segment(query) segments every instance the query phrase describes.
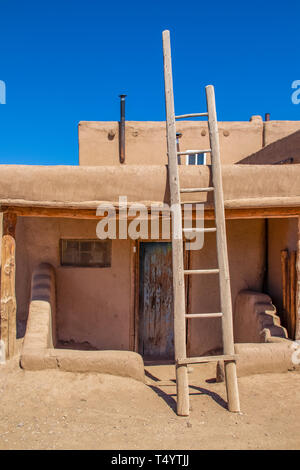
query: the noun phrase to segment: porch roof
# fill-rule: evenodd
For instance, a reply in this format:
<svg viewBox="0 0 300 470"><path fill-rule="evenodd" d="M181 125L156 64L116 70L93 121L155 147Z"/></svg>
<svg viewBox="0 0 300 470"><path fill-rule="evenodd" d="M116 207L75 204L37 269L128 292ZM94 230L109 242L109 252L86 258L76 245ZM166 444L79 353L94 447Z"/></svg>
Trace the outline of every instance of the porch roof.
<svg viewBox="0 0 300 470"><path fill-rule="evenodd" d="M82 209L96 209L99 204L105 202L111 203L118 207L119 203L119 196L126 196L128 203L142 203L149 207L151 203L169 203L169 190L167 178L167 167L163 165L143 166L128 165L118 166L38 166L16 165L0 165L0 206ZM222 169L225 209L233 209L276 207L300 207L300 164L286 165L224 165ZM209 166L187 166L181 165L179 169L181 188L206 187L211 185L211 175ZM182 195L182 202L204 202L207 209L212 209L212 195L208 193L188 193Z"/></svg>

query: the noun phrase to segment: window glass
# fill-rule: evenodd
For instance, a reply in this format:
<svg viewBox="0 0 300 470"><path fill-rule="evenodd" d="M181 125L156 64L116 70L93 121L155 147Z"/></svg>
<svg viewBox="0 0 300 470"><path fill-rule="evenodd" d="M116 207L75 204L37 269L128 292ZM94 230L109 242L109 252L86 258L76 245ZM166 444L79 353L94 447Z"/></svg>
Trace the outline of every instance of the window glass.
<svg viewBox="0 0 300 470"><path fill-rule="evenodd" d="M203 151L203 153L198 153L187 155L186 156L186 165L205 165L206 163L206 155Z"/></svg>

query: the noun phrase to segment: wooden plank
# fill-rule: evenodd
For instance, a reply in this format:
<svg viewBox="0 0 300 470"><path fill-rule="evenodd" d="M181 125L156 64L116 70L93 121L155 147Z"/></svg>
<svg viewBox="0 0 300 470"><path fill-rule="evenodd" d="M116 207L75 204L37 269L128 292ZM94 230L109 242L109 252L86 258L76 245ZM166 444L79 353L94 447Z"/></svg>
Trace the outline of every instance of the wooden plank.
<svg viewBox="0 0 300 470"><path fill-rule="evenodd" d="M218 263L220 271L219 280L222 317L222 326L223 348L225 356L234 354L233 328L230 281L230 277L228 261L225 221L223 191L221 169L220 151L215 99L214 87L209 84L206 88L206 95L208 115L208 124L211 150L212 170L212 175L213 185L215 189L214 194L215 221L217 229L217 251ZM232 362L228 362L225 366L226 383L228 402L228 409L233 412L240 412L239 396L237 383L236 364Z"/></svg>
<svg viewBox="0 0 300 470"><path fill-rule="evenodd" d="M243 208L233 209L225 208L225 218L229 220L242 219L272 218L292 218L300 216L300 207L270 207L268 208ZM204 214L204 218L208 220L212 220L215 218L214 211L209 209L205 209ZM192 217L195 218L194 212Z"/></svg>
<svg viewBox="0 0 300 470"><path fill-rule="evenodd" d="M139 352L143 355L145 360L174 360L174 354L173 296L172 281L172 251L170 242L146 242L141 244L141 256L140 261L141 265L140 294L140 345Z"/></svg>
<svg viewBox="0 0 300 470"><path fill-rule="evenodd" d="M224 355L210 356L190 357L192 358L178 359L177 362L179 364L193 364L210 362L227 361L236 361L237 357L238 356L234 354L232 355Z"/></svg>
<svg viewBox="0 0 300 470"><path fill-rule="evenodd" d="M296 340L300 340L300 217L298 217L297 244L296 265L296 302L295 300L296 308L295 306L296 311L295 313L296 317L295 334L295 338Z"/></svg>
<svg viewBox="0 0 300 470"><path fill-rule="evenodd" d="M101 217L96 215L96 209L78 209L64 208L66 209L56 208L34 207L30 206L26 207L14 206L2 206L0 210L7 212L12 212L19 216L26 217L53 217L64 218L87 219L101 219ZM278 218L295 217L299 218L300 214L300 207L273 207L267 208L249 208L225 209L225 219L243 219L266 218ZM215 217L213 209L205 209L204 214L204 218L207 220L213 220ZM193 211L193 219L195 219L195 211ZM196 204L197 200L193 203ZM118 210L116 212L118 216Z"/></svg>
<svg viewBox="0 0 300 470"><path fill-rule="evenodd" d="M9 359L13 357L15 348L16 338L16 304L15 281L15 245L16 215L11 213L3 213L3 230L1 252L1 304L0 327L0 335L5 344L5 350L6 358Z"/></svg>
<svg viewBox="0 0 300 470"><path fill-rule="evenodd" d="M173 275L174 311L174 330L175 352L175 359L186 356L186 331L185 308L185 297L183 255L182 226L182 217L180 203L179 178L177 160L176 131L174 105L171 54L170 37L170 32L166 29L163 33L164 80L165 82L165 95L167 136L168 170L171 204L173 208L172 217L173 221L172 234L172 253ZM177 414L183 416L189 416L189 399L187 365L176 366L177 402ZM174 226L177 232L177 237L174 231Z"/></svg>

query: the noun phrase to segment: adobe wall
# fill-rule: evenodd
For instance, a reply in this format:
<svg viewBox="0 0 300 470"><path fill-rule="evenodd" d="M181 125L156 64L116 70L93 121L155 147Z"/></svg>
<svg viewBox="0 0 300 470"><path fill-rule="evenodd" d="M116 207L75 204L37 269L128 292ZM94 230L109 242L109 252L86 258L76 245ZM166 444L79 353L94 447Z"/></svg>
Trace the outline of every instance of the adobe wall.
<svg viewBox="0 0 300 470"><path fill-rule="evenodd" d="M17 316L19 321L27 318L30 293L30 284L32 271L40 262L50 262L56 270L57 300L57 318L58 336L60 340L73 340L77 342L83 342L87 341L96 348L105 349L129 349L130 292L130 240L114 240L112 247L112 268L83 268L61 267L59 256L59 238L96 238L96 221L47 218L25 218L19 217L17 225L17 253L16 257L17 273Z"/></svg>
<svg viewBox="0 0 300 470"><path fill-rule="evenodd" d="M261 116L252 116L249 122L219 122L219 131L222 163L229 164L240 162L245 163L273 163L292 156L294 157L294 163L299 162L299 138L296 134L294 139L285 141L274 147L272 146L265 152L256 156L256 152L278 140L296 133L300 130L300 121L271 121L263 122ZM79 165L119 165L119 149L118 122L93 122L81 121L78 128L79 140ZM127 121L125 145L126 160L125 164L167 164L166 143L166 127L165 122L145 122ZM207 121L177 121L177 132L183 133L180 139L180 150L209 148Z"/></svg>
<svg viewBox="0 0 300 470"><path fill-rule="evenodd" d="M167 164L166 133L166 122L144 122L126 121L126 130L125 147L126 159L125 164L141 164L146 165ZM79 165L119 165L119 147L118 122L88 122L84 121L79 123ZM259 150L262 146L263 124L261 116L254 116L250 122L219 122L219 130L222 162L227 164L234 163ZM204 149L209 148L207 121L177 121L177 131L182 133L180 140L180 150L197 149Z"/></svg>
<svg viewBox="0 0 300 470"><path fill-rule="evenodd" d="M300 121L269 121L264 123L264 145L266 146L278 140L288 136L295 133L300 130Z"/></svg>
<svg viewBox="0 0 300 470"><path fill-rule="evenodd" d="M279 312L282 308L282 284L281 261L281 250L289 249L289 251L297 249L297 218L286 218L284 219L269 219L268 224L268 237L269 241L268 258L268 293L271 297Z"/></svg>
<svg viewBox="0 0 300 470"><path fill-rule="evenodd" d="M300 122L288 123L279 123L268 122L264 123L265 135L265 139L268 144L257 152L247 157L239 163L248 164L258 164L262 165L267 164L300 163Z"/></svg>
<svg viewBox="0 0 300 470"><path fill-rule="evenodd" d="M60 340L73 340L77 342L88 342L93 346L100 349L129 349L129 334L130 316L132 312L131 261L131 242L126 240L114 240L112 247L112 268L79 268L61 267L59 259L59 241L60 237L73 238L95 238L97 221L90 221L49 218L25 218L19 217L17 227L17 291L18 319L25 320L28 313L31 273L40 262L50 262L56 270L57 298L57 317L58 335ZM264 268L264 220L227 220L228 246L233 306L238 292L243 289L261 290ZM217 275L192 276L191 313L220 311L218 303L219 294ZM221 331L219 318L209 320L191 320L191 355L197 355L221 347ZM214 267L216 262L215 234L206 234L204 248L198 252L192 252L192 268ZM207 222L208 227L213 222Z"/></svg>
<svg viewBox="0 0 300 470"><path fill-rule="evenodd" d="M234 313L235 300L239 292L243 289L261 291L263 281L265 257L265 228L263 219L257 219L247 220L226 220L229 265L231 281L232 303ZM197 319L189 320L191 327L190 333L191 355L202 355L209 351L222 347L221 324L221 319ZM191 313L201 313L220 312L218 279L217 275L192 276L192 292ZM215 234L206 234L204 247L201 251L193 253L191 269L217 267Z"/></svg>

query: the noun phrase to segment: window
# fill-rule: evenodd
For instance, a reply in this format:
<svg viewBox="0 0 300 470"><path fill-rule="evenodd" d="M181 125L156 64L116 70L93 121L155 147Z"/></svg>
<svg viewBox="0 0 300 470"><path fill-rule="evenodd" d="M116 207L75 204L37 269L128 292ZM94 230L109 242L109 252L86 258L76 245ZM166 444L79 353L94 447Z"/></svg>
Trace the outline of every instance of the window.
<svg viewBox="0 0 300 470"><path fill-rule="evenodd" d="M186 165L206 165L206 153L194 153L196 154L186 155ZM189 152L193 150L188 150Z"/></svg>
<svg viewBox="0 0 300 470"><path fill-rule="evenodd" d="M60 239L60 257L62 266L92 267L111 267L111 240L90 240Z"/></svg>

